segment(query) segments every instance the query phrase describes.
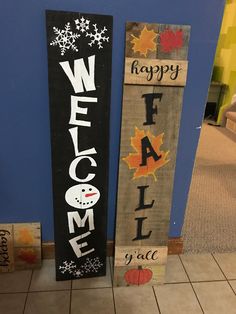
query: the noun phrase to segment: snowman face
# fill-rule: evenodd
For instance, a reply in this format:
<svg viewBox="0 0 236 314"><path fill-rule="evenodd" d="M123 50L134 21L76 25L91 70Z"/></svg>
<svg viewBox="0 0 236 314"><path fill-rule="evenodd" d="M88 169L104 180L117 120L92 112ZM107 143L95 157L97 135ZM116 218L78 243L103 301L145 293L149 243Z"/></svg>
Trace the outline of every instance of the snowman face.
<svg viewBox="0 0 236 314"><path fill-rule="evenodd" d="M100 193L98 189L93 186L89 184L81 184L74 186L67 190L65 197L66 202L71 206L80 209L86 209L91 207L95 205L96 204L100 197Z"/></svg>

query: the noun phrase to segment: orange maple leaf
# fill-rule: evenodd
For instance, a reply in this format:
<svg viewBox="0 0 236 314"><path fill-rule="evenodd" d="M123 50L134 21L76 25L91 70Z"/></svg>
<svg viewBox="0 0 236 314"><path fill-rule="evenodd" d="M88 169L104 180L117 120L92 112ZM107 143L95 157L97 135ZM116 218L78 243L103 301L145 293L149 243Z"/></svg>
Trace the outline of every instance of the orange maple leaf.
<svg viewBox="0 0 236 314"><path fill-rule="evenodd" d="M136 126L135 131L135 136L131 138L131 145L137 153L131 153L126 157L122 158L128 165L129 169L136 169L132 179L135 179L143 176L146 177L152 174L156 182L157 178L155 172L158 169L162 167L169 162L168 155L170 151L160 151L160 147L163 143L163 139L164 133L160 134L156 136L152 135L150 131L145 132L144 130L139 130ZM141 141L144 137L148 137L149 140L153 148L156 153L160 158L155 161L151 156L147 159L147 163L145 166L141 166L142 158L142 146Z"/></svg>
<svg viewBox="0 0 236 314"><path fill-rule="evenodd" d="M155 51L157 48L156 44L154 40L157 36L157 34L152 30L148 30L146 26L146 24L141 32L139 37L137 37L132 34L130 35L134 38L130 41L133 45L132 49L133 49L134 52L138 52L142 55L147 56L148 50L153 51Z"/></svg>
<svg viewBox="0 0 236 314"><path fill-rule="evenodd" d="M18 241L22 243L23 244L29 244L33 243L34 239L32 235L32 233L29 229L25 228L23 228L19 230L19 236Z"/></svg>

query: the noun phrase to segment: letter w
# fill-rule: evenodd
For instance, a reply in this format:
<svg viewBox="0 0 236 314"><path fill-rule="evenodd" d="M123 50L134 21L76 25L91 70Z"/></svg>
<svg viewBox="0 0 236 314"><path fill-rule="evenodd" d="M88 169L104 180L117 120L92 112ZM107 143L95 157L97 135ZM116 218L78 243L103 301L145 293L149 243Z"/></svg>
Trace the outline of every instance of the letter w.
<svg viewBox="0 0 236 314"><path fill-rule="evenodd" d="M92 207L91 209L87 209L83 219L82 219L77 211L67 213L68 217L69 231L71 233L75 233L74 222L77 224L78 228L86 226L85 225L85 223L88 218L89 225L89 229L90 231L95 229L94 224L94 215Z"/></svg>
<svg viewBox="0 0 236 314"><path fill-rule="evenodd" d="M79 93L84 92L84 87L86 91L89 91L96 90L95 83L95 55L88 57L89 72L87 71L83 58L74 60L74 74L72 71L68 61L60 62L59 63L63 69L70 81L72 85L75 92L75 93Z"/></svg>

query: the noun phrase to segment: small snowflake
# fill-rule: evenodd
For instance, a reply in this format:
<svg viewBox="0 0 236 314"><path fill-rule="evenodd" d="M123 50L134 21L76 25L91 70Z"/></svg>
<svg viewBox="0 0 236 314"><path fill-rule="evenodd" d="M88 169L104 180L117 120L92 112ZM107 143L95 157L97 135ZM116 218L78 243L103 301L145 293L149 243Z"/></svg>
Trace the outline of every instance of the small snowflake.
<svg viewBox="0 0 236 314"><path fill-rule="evenodd" d="M107 42L109 41L109 37L102 36L107 30L107 29L104 25L104 28L100 30L100 32L98 31L97 24L93 24L95 34L86 32L86 37L89 37L93 39L87 44L90 46L97 43L97 45L99 49L103 48L102 43L102 42L106 41Z"/></svg>
<svg viewBox="0 0 236 314"><path fill-rule="evenodd" d="M88 20L83 17L79 19L77 19L75 20L76 28L77 29L83 33L88 30L89 30L89 26L90 20Z"/></svg>
<svg viewBox="0 0 236 314"><path fill-rule="evenodd" d="M77 52L78 50L77 46L74 44L76 39L80 37L80 34L73 33L70 29L70 24L69 21L66 25L65 23L65 29L63 30L58 29L57 27L53 27L54 32L57 36L54 41L51 42L50 45L54 46L58 45L61 50L61 54L62 56L65 54L66 50L71 49Z"/></svg>
<svg viewBox="0 0 236 314"><path fill-rule="evenodd" d="M59 271L60 269L62 274L63 274L67 272L71 274L75 271L76 266L74 262L73 261L67 262L69 261L64 261L63 264L63 266L59 266Z"/></svg>
<svg viewBox="0 0 236 314"><path fill-rule="evenodd" d="M75 271L73 273L75 277L79 278L83 276L84 274L83 270L77 269L75 269Z"/></svg>
<svg viewBox="0 0 236 314"><path fill-rule="evenodd" d="M83 268L85 273L91 273L89 272L96 273L97 273L99 269L103 266L103 263L100 262L99 257L95 257L97 258L86 258L86 262L81 266L82 270Z"/></svg>

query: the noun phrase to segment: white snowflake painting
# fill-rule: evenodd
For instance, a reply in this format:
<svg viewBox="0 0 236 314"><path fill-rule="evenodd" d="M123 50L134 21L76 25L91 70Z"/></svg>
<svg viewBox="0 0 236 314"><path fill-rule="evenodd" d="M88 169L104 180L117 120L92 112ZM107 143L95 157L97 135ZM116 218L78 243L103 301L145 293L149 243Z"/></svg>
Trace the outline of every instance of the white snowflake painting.
<svg viewBox="0 0 236 314"><path fill-rule="evenodd" d="M76 29L83 33L89 30L89 28L90 20L86 19L82 16L80 19L76 19L75 21L76 27Z"/></svg>
<svg viewBox="0 0 236 314"><path fill-rule="evenodd" d="M74 261L64 261L60 267L59 265L59 269L62 274L70 274L74 276L76 278L81 278L86 274L91 274L98 273L103 264L100 260L99 257L94 257L96 258L86 258L85 262L78 268L75 263Z"/></svg>
<svg viewBox="0 0 236 314"><path fill-rule="evenodd" d="M55 27L53 27L53 30L56 35L57 35L55 39L50 44L51 46L55 46L58 45L61 51L61 55L63 56L67 50L71 49L77 52L78 52L78 48L75 44L75 40L81 36L80 34L74 33L71 30L70 22L69 22L65 25L65 29L61 30L59 28Z"/></svg>
<svg viewBox="0 0 236 314"><path fill-rule="evenodd" d="M75 263L73 261L67 262L69 261L64 261L62 266L59 266L59 270L60 270L62 274L68 273L71 274L75 271L76 267Z"/></svg>
<svg viewBox="0 0 236 314"><path fill-rule="evenodd" d="M103 263L101 263L99 257L94 257L96 258L86 258L86 262L80 267L84 270L85 273L97 273L99 270L103 265Z"/></svg>
<svg viewBox="0 0 236 314"><path fill-rule="evenodd" d="M91 40L88 44L90 47L95 44L97 44L98 48L101 49L103 48L103 42L109 42L109 37L104 36L104 34L107 30L107 29L104 25L103 29L100 29L100 32L97 26L97 24L93 24L94 29L94 33L90 32L86 32L86 37L90 37L91 39Z"/></svg>

